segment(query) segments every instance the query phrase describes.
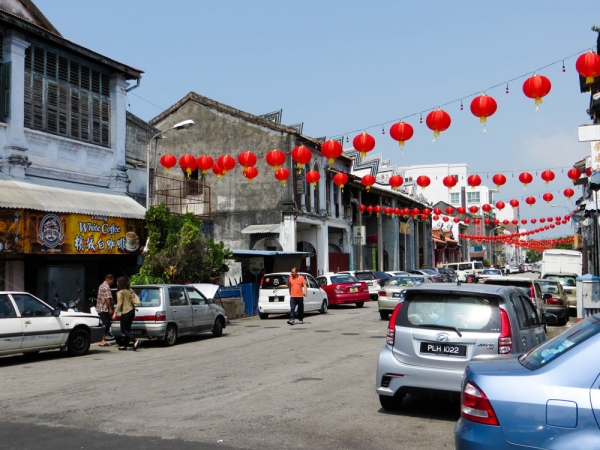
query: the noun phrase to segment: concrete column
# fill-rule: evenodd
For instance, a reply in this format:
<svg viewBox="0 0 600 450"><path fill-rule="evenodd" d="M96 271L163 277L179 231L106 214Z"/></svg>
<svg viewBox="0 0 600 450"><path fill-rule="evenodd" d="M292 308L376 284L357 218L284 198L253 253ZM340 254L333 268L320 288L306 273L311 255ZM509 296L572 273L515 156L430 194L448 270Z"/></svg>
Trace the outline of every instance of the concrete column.
<svg viewBox="0 0 600 450"><path fill-rule="evenodd" d="M399 248L400 244L399 235L399 219L397 215L393 215L391 222L390 220L391 234L391 238L390 242L388 246L389 252L391 249L390 269L395 271L400 269L400 252ZM392 208L397 208L397 200L393 198L392 203Z"/></svg>
<svg viewBox="0 0 600 450"><path fill-rule="evenodd" d="M377 245L377 266L376 270L383 271L384 265L383 263L384 259L384 253L383 248L384 250L383 219L384 214L383 212L377 216L377 234L378 238ZM383 210L382 198L380 195L378 204Z"/></svg>
<svg viewBox="0 0 600 450"><path fill-rule="evenodd" d="M125 157L126 129L126 89L128 85L123 75L117 74L112 74L110 81L110 93L111 105L110 128L110 145L113 152L113 157L110 182L110 188L117 192L126 193L130 181L126 174Z"/></svg>
<svg viewBox="0 0 600 450"><path fill-rule="evenodd" d="M24 260L16 260L14 261L6 261L5 266L5 280L6 290L13 291L24 291Z"/></svg>
<svg viewBox="0 0 600 450"><path fill-rule="evenodd" d="M427 224L426 226L427 221L422 221L422 225L423 247L423 254L424 256L423 261L424 265L429 265L430 267L432 266L431 262L431 258L430 256L431 250L429 244L428 246L429 242L427 231Z"/></svg>
<svg viewBox="0 0 600 450"><path fill-rule="evenodd" d="M419 257L419 225L416 219L413 219L413 222L412 229L414 232L414 269L418 269L420 268Z"/></svg>
<svg viewBox="0 0 600 450"><path fill-rule="evenodd" d="M338 218L344 218L344 212L345 214L344 208L342 194L343 196L342 190L340 187L334 184L334 187L337 191L337 201L338 209L337 207L338 213Z"/></svg>
<svg viewBox="0 0 600 450"><path fill-rule="evenodd" d="M355 267L355 270L363 270L363 253L364 245L355 245L354 247L356 250L356 257L355 259L358 263L357 267ZM363 213L359 210L357 215L358 221L357 219L357 224L359 227L363 225ZM362 190L358 190L358 205L362 204Z"/></svg>
<svg viewBox="0 0 600 450"><path fill-rule="evenodd" d="M320 180L324 181L317 183L318 190L317 194L319 197L319 205L320 205L318 213L323 217L324 215L326 218L327 208L327 201L330 200L326 198L326 182L325 170L322 163L319 168ZM331 207L333 208L333 203L331 203Z"/></svg>
<svg viewBox="0 0 600 450"><path fill-rule="evenodd" d="M328 227L325 223L317 227L317 275L321 275L326 272L329 272L329 255L328 240L329 232Z"/></svg>
<svg viewBox="0 0 600 450"><path fill-rule="evenodd" d="M296 251L297 249L296 222L294 214L284 214L280 226L279 242L282 247L283 251Z"/></svg>

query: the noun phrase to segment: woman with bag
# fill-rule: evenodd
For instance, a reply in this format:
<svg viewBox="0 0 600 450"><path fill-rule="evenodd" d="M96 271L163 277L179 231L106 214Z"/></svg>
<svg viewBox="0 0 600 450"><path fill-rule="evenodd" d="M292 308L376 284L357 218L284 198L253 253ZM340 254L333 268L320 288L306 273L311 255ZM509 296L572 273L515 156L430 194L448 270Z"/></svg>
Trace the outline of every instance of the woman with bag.
<svg viewBox="0 0 600 450"><path fill-rule="evenodd" d="M135 307L139 305L139 299L130 287L129 280L125 277L119 277L117 280L117 305L114 311L113 320L116 320L116 313L121 311L120 322L120 328L121 332L125 337L123 345L118 350L126 350L130 342L134 341L132 349L135 352L142 342L136 339L131 333L131 327L135 314Z"/></svg>

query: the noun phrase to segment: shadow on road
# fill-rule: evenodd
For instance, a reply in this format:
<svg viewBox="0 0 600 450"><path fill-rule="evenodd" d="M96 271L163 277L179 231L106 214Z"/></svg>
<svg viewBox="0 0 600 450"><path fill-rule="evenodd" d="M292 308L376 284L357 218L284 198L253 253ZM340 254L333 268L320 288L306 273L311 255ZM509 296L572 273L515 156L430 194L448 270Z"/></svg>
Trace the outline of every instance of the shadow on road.
<svg viewBox="0 0 600 450"><path fill-rule="evenodd" d="M435 397L432 398L426 395L407 395L399 406L396 411L389 411L382 408L378 412L383 414L414 417L448 421L455 422L460 418L460 401L458 396L454 399Z"/></svg>

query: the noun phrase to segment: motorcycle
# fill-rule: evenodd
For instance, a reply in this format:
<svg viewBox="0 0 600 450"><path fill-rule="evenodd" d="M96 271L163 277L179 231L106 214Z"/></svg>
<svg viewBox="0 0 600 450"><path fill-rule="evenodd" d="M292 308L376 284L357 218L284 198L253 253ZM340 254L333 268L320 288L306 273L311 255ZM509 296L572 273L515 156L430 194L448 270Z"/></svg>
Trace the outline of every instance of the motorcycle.
<svg viewBox="0 0 600 450"><path fill-rule="evenodd" d="M67 303L62 301L58 298L58 293L55 294L54 301L55 306L62 311L75 312L79 312L79 308L82 302L79 297L81 289L77 289L78 298Z"/></svg>

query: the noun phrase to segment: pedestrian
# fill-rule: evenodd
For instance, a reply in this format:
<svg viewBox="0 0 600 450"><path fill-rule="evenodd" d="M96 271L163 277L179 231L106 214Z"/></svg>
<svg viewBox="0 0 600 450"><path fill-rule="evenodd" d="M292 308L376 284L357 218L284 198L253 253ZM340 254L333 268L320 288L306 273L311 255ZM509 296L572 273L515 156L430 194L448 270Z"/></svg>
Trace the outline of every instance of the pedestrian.
<svg viewBox="0 0 600 450"><path fill-rule="evenodd" d="M307 293L306 281L304 277L298 274L297 270L295 267L291 269L291 275L288 280L288 285L290 296L290 318L287 323L291 325L295 325L295 309L298 308L298 323L303 325L304 307L304 298Z"/></svg>
<svg viewBox="0 0 600 450"><path fill-rule="evenodd" d="M106 342L106 337L110 334L111 318L113 314L112 298L111 287L114 283L114 278L112 274L107 274L104 279L104 282L99 286L96 303L96 310L104 327L104 333L99 346L103 347L112 345Z"/></svg>
<svg viewBox="0 0 600 450"><path fill-rule="evenodd" d="M510 272L510 264L507 262L505 266L505 276L507 276Z"/></svg>
<svg viewBox="0 0 600 450"><path fill-rule="evenodd" d="M124 336L124 340L118 350L126 350L130 342L133 341L132 351L136 351L139 347L142 341L135 339L131 332L131 327L135 314L135 307L137 300L137 296L130 287L129 280L125 277L119 277L117 280L117 305L113 316L113 320L116 320L116 313L121 311L120 324L120 328L121 332Z"/></svg>

